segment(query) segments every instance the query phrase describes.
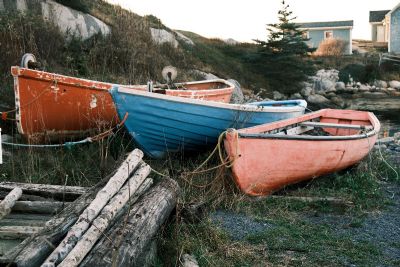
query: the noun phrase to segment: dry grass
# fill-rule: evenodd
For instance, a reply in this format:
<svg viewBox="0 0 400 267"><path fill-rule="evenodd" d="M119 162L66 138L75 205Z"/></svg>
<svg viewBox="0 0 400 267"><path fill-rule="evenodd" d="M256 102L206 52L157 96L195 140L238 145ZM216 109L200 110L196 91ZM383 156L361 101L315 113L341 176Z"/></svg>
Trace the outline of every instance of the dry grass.
<svg viewBox="0 0 400 267"><path fill-rule="evenodd" d="M335 38L329 38L320 43L320 44L317 50L316 49L315 55L320 56L341 56L345 54L349 44L348 42L341 39Z"/></svg>

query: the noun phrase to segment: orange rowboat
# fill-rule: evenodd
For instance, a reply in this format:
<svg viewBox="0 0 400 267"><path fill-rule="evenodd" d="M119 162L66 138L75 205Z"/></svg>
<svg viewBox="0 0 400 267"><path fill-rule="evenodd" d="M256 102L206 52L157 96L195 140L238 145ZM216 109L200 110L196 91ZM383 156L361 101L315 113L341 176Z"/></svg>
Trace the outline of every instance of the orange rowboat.
<svg viewBox="0 0 400 267"><path fill-rule="evenodd" d="M93 133L100 132L115 126L118 122L118 118L114 104L108 91L112 88L112 84L56 74L19 67L12 67L11 72L14 77L14 86L16 105L16 116L18 131L31 143L35 143L47 141L61 141L71 138L81 138ZM155 93L221 102L229 102L235 85L221 79L213 80L192 82L173 84L177 87L171 90L166 86L155 86L150 89ZM133 90L139 90L148 91L147 86L139 85L127 86Z"/></svg>
<svg viewBox="0 0 400 267"><path fill-rule="evenodd" d="M380 123L373 113L360 111L326 109L307 114L299 117L239 130L229 129L224 140L225 148L232 162L232 170L233 176L238 186L244 193L255 196L260 195L267 195L290 184L313 178L344 169L355 164L365 157L375 144L380 127Z"/></svg>

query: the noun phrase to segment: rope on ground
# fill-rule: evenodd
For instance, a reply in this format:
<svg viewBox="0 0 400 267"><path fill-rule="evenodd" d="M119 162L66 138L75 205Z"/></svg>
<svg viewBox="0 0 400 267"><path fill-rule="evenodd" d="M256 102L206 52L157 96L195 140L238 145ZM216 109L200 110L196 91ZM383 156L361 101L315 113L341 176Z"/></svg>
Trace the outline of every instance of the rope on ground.
<svg viewBox="0 0 400 267"><path fill-rule="evenodd" d="M81 144L90 143L101 140L108 136L112 134L114 129L121 127L124 124L128 117L128 112L126 112L123 119L119 124L112 128L107 130L104 132L94 136L85 138L85 139L78 141L66 142L62 144L38 144L40 145L32 144L26 144L14 143L2 141L2 144L17 147L41 148L54 148L65 147L69 149L73 146Z"/></svg>

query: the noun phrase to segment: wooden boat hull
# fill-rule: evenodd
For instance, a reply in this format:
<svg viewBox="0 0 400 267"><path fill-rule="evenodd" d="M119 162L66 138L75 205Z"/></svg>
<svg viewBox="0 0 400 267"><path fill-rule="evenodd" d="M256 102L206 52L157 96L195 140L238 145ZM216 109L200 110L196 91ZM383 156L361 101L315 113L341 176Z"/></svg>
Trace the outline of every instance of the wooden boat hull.
<svg viewBox="0 0 400 267"><path fill-rule="evenodd" d="M154 94L146 92L130 90L122 87L114 87L111 91L120 119L127 113L129 114L125 125L136 142L147 155L154 158L163 158L168 152L189 151L197 151L216 144L219 135L229 127L246 127L302 115L307 104L304 100L282 101L257 103L253 105L240 105L221 103Z"/></svg>
<svg viewBox="0 0 400 267"><path fill-rule="evenodd" d="M116 125L119 120L112 98L108 92L112 87L111 83L100 82L17 67L12 67L11 72L14 77L14 86L16 105L16 116L19 133L25 137L31 143L38 143L46 141L61 141L72 138L81 138L110 128ZM176 84L187 89L183 90L163 89L162 94L215 101L229 102L234 88L233 84L223 80L211 80ZM146 91L148 87L140 85L126 87L132 90Z"/></svg>
<svg viewBox="0 0 400 267"><path fill-rule="evenodd" d="M354 165L366 156L375 144L380 127L379 122L372 113L366 112L343 110L332 110L326 109L295 118L251 128L239 130L229 130L225 139L225 147L230 159L234 160L232 168L232 174L239 188L245 193L251 195L266 195L291 184L341 170ZM325 128L324 130L334 135L331 139L324 136L312 140L308 135L300 139L294 136L273 134L269 135L262 133L281 128L314 118L321 118L321 122L357 125L372 125L374 130L367 134L358 134L352 129L339 129Z"/></svg>

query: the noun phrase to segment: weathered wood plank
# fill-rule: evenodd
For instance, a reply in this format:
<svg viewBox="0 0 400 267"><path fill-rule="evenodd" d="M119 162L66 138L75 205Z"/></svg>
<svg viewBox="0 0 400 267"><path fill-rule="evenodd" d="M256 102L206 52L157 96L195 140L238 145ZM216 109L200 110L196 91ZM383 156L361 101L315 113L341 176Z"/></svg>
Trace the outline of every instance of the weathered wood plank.
<svg viewBox="0 0 400 267"><path fill-rule="evenodd" d="M22 192L21 188L17 187L14 187L10 193L0 202L0 220L10 213L12 208L15 204L17 200L21 197L22 193Z"/></svg>
<svg viewBox="0 0 400 267"><path fill-rule="evenodd" d="M32 235L37 233L42 230L43 230L43 227L37 226L0 226L0 239L24 239Z"/></svg>
<svg viewBox="0 0 400 267"><path fill-rule="evenodd" d="M80 266L94 266L98 267L105 266L132 266L137 266L136 262L139 257L152 240L160 227L165 221L175 207L180 189L178 185L173 179L166 178L147 192L139 201L132 205L126 218L115 224L99 241L83 261Z"/></svg>
<svg viewBox="0 0 400 267"><path fill-rule="evenodd" d="M28 194L41 196L47 198L51 198L59 200L72 201L74 200L87 191L87 188L75 186L52 185L44 184L15 183L13 182L2 182L0 185L0 190L7 191L11 190L15 187L19 187L23 190L24 194Z"/></svg>
<svg viewBox="0 0 400 267"><path fill-rule="evenodd" d="M60 211L68 204L66 203L55 201L17 201L12 209L14 211L26 212L31 213L50 214L54 214Z"/></svg>
<svg viewBox="0 0 400 267"><path fill-rule="evenodd" d="M0 258L0 263L7 264L11 263L13 266L24 267L31 267L40 266L43 262L54 249L57 244L59 244L70 228L78 219L87 206L91 203L96 196L97 192L102 188L117 171L114 171L113 173L102 180L95 186L89 189L76 200L72 203L66 206L66 207L63 211L52 218L46 225L45 229L38 234L26 239L12 251Z"/></svg>

